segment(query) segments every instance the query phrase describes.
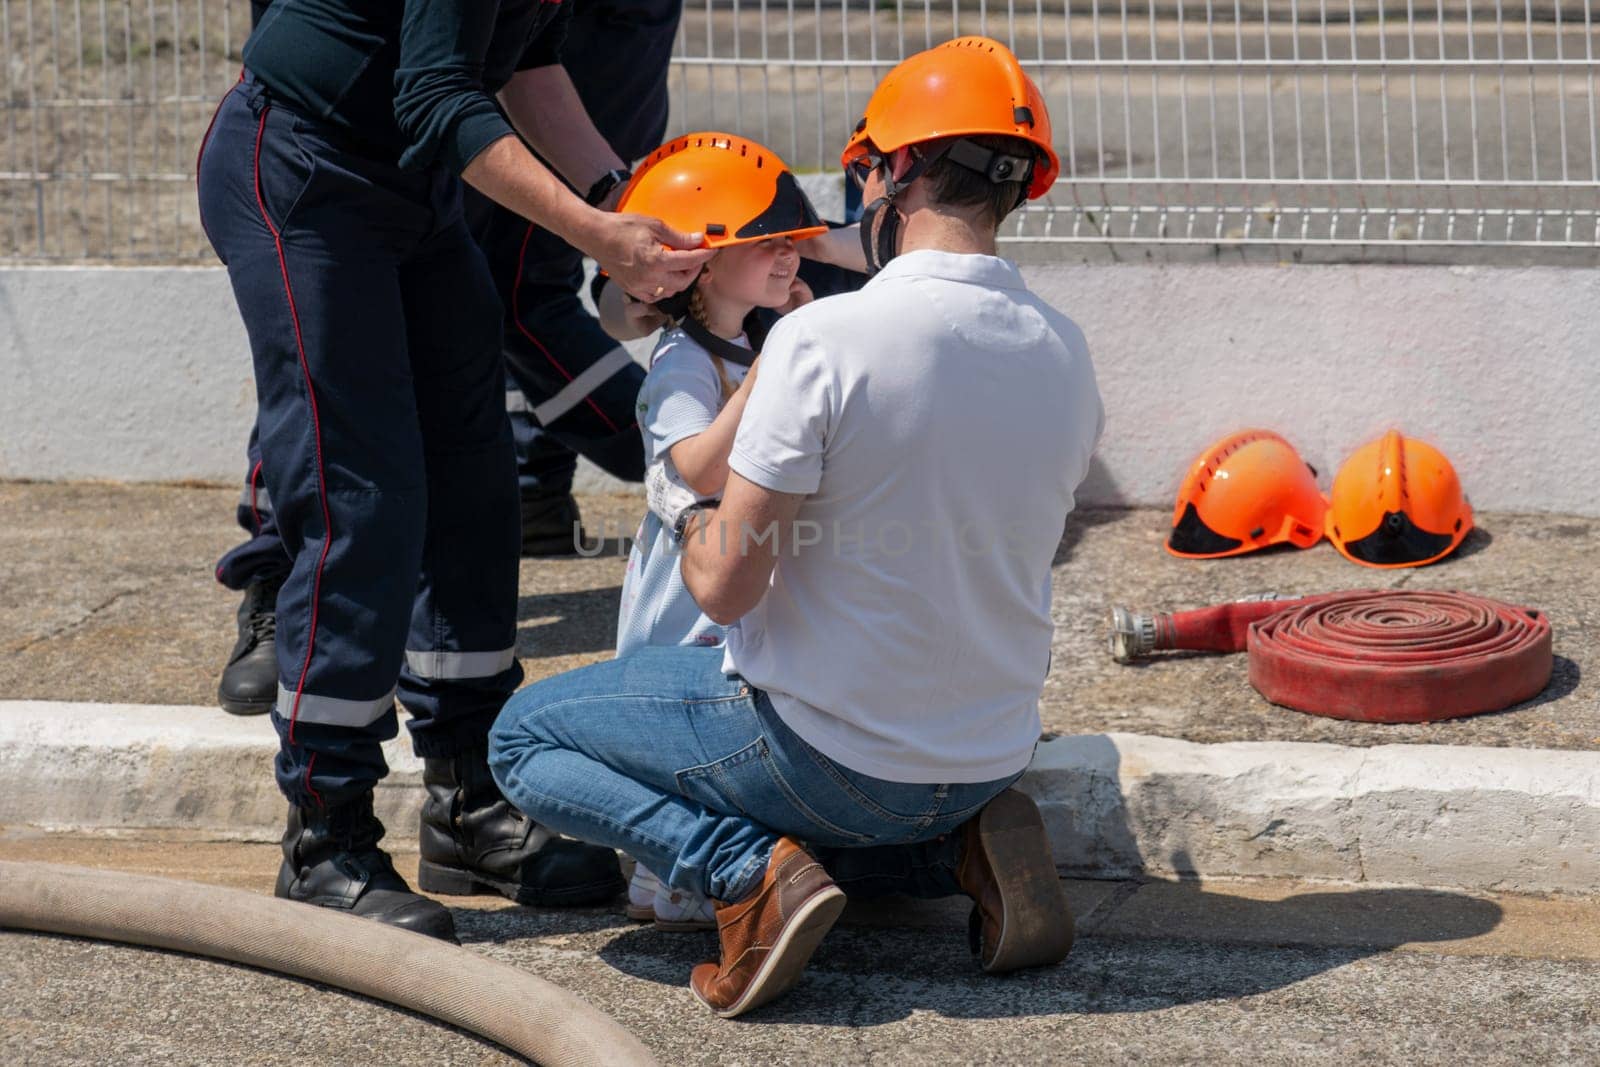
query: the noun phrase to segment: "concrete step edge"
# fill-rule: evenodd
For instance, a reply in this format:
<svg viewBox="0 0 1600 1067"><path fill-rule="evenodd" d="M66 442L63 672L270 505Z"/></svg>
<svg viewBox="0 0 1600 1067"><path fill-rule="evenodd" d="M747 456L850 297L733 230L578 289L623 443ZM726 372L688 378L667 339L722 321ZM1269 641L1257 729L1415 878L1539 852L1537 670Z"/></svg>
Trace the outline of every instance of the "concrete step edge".
<svg viewBox="0 0 1600 1067"><path fill-rule="evenodd" d="M1289 878L1514 892L1600 893L1600 753L1414 745L1355 748L1326 744L1258 742L1202 744L1146 735L1102 734L1054 738L1041 744L1022 785L1040 804L1060 868L1068 874L1097 877L1183 874L1205 877ZM236 718L210 707L0 701L0 825L64 831L180 830L226 840L273 840L281 833L284 805L270 774L277 739L266 717ZM403 735L384 748L392 770L377 794L378 811L396 840L414 837L420 797L420 768Z"/></svg>

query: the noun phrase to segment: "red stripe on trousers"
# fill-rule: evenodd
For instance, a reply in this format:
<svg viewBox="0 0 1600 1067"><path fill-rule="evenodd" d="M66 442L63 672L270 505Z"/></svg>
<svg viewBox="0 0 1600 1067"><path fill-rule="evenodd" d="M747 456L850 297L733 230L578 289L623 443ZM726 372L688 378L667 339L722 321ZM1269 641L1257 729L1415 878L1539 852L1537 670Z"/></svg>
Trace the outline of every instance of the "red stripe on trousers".
<svg viewBox="0 0 1600 1067"><path fill-rule="evenodd" d="M314 576L307 648L291 711L288 738L290 745L295 743L294 733L300 704L315 644L321 581L332 538L330 510L328 504L318 408L280 233L269 217L262 194L260 176L260 150L269 107L262 110L255 146L254 159L254 180L256 201L263 221L274 240L296 341L298 357L304 378L311 413L318 478L318 490L324 525L324 537Z"/></svg>
<svg viewBox="0 0 1600 1067"><path fill-rule="evenodd" d="M312 784L312 776L316 755L314 751L309 757L303 777L303 783L306 790L319 808L324 807L323 801L319 793Z"/></svg>
<svg viewBox="0 0 1600 1067"><path fill-rule="evenodd" d="M258 461L252 469L250 476L250 505L254 524L256 528L255 533L259 536L261 524L261 520L257 502L257 488L262 467L262 462Z"/></svg>
<svg viewBox="0 0 1600 1067"><path fill-rule="evenodd" d="M512 302L512 315L519 331L534 345L569 383L575 378L521 322L519 310L519 296L523 273L523 262L528 244L535 229L534 224L530 224L519 249L518 267L513 287ZM584 400L595 413L610 429L614 434L620 432L615 424L596 403L591 395L586 395Z"/></svg>

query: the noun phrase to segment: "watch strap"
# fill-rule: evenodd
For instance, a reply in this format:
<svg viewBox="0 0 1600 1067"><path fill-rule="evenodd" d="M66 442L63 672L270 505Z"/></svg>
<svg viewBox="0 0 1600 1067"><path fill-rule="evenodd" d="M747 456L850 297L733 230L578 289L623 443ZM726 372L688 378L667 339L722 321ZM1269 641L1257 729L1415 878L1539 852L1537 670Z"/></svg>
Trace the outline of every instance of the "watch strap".
<svg viewBox="0 0 1600 1067"><path fill-rule="evenodd" d="M619 168L610 170L605 173L592 184L585 196L585 200L590 206L597 207L606 200L615 189L631 179L632 173L626 169Z"/></svg>
<svg viewBox="0 0 1600 1067"><path fill-rule="evenodd" d="M703 503L695 503L684 509L678 516L674 524L672 534L674 543L681 546L685 542L689 525L696 514L707 509L707 505Z"/></svg>

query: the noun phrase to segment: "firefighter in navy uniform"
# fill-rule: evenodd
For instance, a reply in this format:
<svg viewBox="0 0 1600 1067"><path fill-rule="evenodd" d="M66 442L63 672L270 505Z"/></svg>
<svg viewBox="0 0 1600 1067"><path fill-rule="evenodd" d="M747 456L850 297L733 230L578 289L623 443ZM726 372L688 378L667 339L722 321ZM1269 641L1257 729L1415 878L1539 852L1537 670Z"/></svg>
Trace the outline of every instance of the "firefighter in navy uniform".
<svg viewBox="0 0 1600 1067"><path fill-rule="evenodd" d="M552 233L469 193L467 210L470 227L488 259L505 309L505 347L508 371L508 408L517 445L524 555L572 554L580 517L570 489L580 453L613 476L635 483L643 478L643 464L633 406L645 373L585 310L578 296L583 279L582 254ZM562 61L593 123L624 162L643 158L664 139L668 113L667 71L682 6L681 0L575 0ZM588 191L594 197L610 197L629 176L622 171Z"/></svg>
<svg viewBox="0 0 1600 1067"><path fill-rule="evenodd" d="M513 134L513 122L574 188L590 189L622 163L584 115L556 53L571 8L542 0L282 0L268 9L244 50L246 75L223 99L200 154L199 190L202 224L227 269L251 344L258 399L259 472L290 566L276 599L278 782L291 804L277 893L443 937L454 936L449 911L410 890L378 843L384 832L372 809L372 790L386 770L379 744L397 733L396 696L408 708L412 743L427 768L419 884L437 893L496 891L526 903L591 903L608 898L622 886L614 853L557 837L510 808L487 772L487 728L522 676L514 654L519 515L494 283L462 217L462 180L591 255L634 298L656 299L684 288L707 256L699 235L679 234L656 221L597 210L575 195Z"/></svg>
<svg viewBox="0 0 1600 1067"><path fill-rule="evenodd" d="M469 230L485 254L504 310L503 341L507 364L507 404L517 456L523 555L572 554L582 520L571 491L579 453L623 481L641 481L644 469L633 407L645 373L585 310L578 296L583 254L549 231L499 206L469 187L463 193ZM668 113L667 72L682 0L573 0L561 60L590 118L621 160L641 159L663 139ZM290 562L277 533L270 492L262 479L257 433L251 430L245 481L235 516L248 538L219 559L215 576L225 587L242 593L237 639L220 678L219 705L235 714L265 714L276 701L275 600ZM602 203L623 185L626 171L603 174L586 192ZM257 22L272 0L252 0L252 15Z"/></svg>

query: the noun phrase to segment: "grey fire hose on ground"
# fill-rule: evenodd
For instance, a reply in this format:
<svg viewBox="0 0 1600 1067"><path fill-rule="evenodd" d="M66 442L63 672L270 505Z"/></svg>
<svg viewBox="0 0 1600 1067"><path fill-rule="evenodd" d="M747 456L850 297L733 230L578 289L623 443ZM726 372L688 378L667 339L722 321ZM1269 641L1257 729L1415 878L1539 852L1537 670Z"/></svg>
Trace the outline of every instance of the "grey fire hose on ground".
<svg viewBox="0 0 1600 1067"><path fill-rule="evenodd" d="M329 985L401 1006L483 1036L546 1067L612 1064L627 1067L654 1065L657 1061L631 1033L580 998L522 970L438 940L336 912L246 892L182 881L70 866L0 861L0 928L25 929L160 948L231 961Z"/></svg>

